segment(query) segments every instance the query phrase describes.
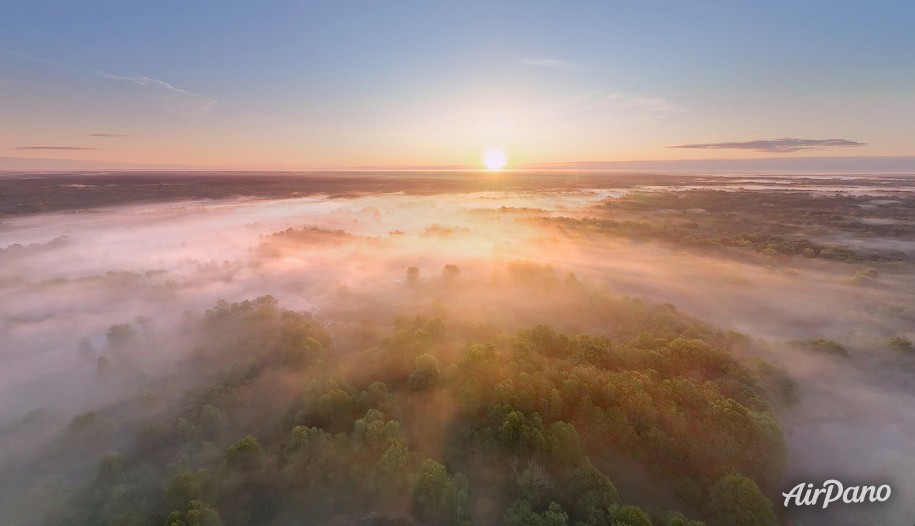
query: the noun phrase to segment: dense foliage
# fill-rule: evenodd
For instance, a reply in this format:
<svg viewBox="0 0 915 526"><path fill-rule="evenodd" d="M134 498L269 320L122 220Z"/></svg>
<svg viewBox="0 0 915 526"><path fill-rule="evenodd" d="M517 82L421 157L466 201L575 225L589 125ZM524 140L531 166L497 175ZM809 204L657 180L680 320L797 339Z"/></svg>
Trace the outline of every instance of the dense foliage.
<svg viewBox="0 0 915 526"><path fill-rule="evenodd" d="M759 191L692 189L693 190L636 192L609 201L594 211L596 217L543 217L539 219L571 232L597 233L659 242L694 249L737 255L748 252L755 255L817 259L855 263L880 263L909 261L905 252L889 248L871 249L845 242L849 234L858 237L905 237L913 235L911 204L909 200L889 200L878 207L870 205L873 195L813 195L806 192L784 191Z"/></svg>
<svg viewBox="0 0 915 526"><path fill-rule="evenodd" d="M776 521L769 498L785 456L782 436L767 399L785 379L766 364L742 365L725 349L740 337L715 332L664 307L623 299L616 303L621 322L606 335L566 335L542 325L509 336L484 324L422 316L398 318L387 335L377 336L357 325L326 327L309 315L285 310L267 296L240 303L220 303L186 327L195 351L180 371L132 404L143 411L120 408L75 417L62 440L70 455L100 455L94 477L52 508L46 524L76 524L196 526L272 524L443 524L691 526L774 525ZM139 335L128 325L115 325L109 333L109 352L127 353Z"/></svg>

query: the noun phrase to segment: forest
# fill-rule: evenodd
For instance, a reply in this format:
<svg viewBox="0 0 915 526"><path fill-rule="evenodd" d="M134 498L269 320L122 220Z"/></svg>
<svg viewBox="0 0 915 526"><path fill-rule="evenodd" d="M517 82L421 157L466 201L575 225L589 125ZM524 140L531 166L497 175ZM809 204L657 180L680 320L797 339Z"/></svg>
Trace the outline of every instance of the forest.
<svg viewBox="0 0 915 526"><path fill-rule="evenodd" d="M848 245L846 236L869 237L912 238L915 234L912 222L915 218L915 199L908 195L896 196L877 207L870 205L873 196L833 195L813 195L797 192L760 193L696 188L686 191L638 192L606 202L598 214L582 218L560 217L543 217L539 219L560 228L662 242L691 249L738 255L742 252L771 257L799 257L855 263L910 261L905 251L885 247L865 248ZM828 229L846 237L826 236Z"/></svg>
<svg viewBox="0 0 915 526"><path fill-rule="evenodd" d="M208 173L187 179L172 174L160 179L164 201L134 202L157 179L140 175L122 190L89 174L65 191L103 208L5 216L0 226L0 291L18 301L0 304L0 522L14 526L421 525L789 526L907 520L912 464L911 378L915 371L910 191L863 180L859 192L739 189L741 178L669 177L683 188L656 188L654 177L593 176L565 181L539 174L493 184L453 177L439 189L426 177L380 179L381 187L405 185L404 192L349 195L345 177L324 188L322 179L265 177L246 189L247 176L230 175L222 192L247 191L247 196L199 201ZM783 506L782 493L800 483L839 478L849 484L889 483L894 496L882 507L832 505L828 511ZM56 177L35 177L30 185L49 185L51 211Z"/></svg>
<svg viewBox="0 0 915 526"><path fill-rule="evenodd" d="M458 524L487 523L513 525L771 525L777 521L769 498L786 457L782 433L772 414L772 404L787 403L792 383L785 373L760 361L742 365L727 349L741 344L741 335L719 332L664 307L625 298L603 298L609 317L618 309L628 318L609 335L563 334L543 325L517 332L423 315L397 317L390 332L372 331L363 326L332 330L308 314L283 309L271 295L237 303L220 302L199 316L189 315L186 328L192 355L176 375L148 383L143 395L111 409L76 415L54 441L55 461L37 460L42 469L92 470L91 483L74 491L50 511L44 524L162 524L167 526L237 524ZM132 373L131 355L158 343L144 339L143 331L129 323L110 327L97 372L109 381Z"/></svg>

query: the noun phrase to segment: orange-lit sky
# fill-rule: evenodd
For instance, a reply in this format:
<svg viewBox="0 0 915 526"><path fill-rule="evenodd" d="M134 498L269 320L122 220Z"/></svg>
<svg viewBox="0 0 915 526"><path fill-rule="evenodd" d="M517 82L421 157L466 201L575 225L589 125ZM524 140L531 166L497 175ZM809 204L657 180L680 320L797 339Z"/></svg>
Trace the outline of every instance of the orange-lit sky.
<svg viewBox="0 0 915 526"><path fill-rule="evenodd" d="M479 165L484 150L503 148L511 166L545 162L741 158L776 156L915 156L915 39L911 30L915 9L910 2L810 2L549 2L545 1L383 2L365 0L273 3L227 2L84 3L36 0L11 0L0 24L0 156L104 161L125 164L241 169L292 169L420 165Z"/></svg>

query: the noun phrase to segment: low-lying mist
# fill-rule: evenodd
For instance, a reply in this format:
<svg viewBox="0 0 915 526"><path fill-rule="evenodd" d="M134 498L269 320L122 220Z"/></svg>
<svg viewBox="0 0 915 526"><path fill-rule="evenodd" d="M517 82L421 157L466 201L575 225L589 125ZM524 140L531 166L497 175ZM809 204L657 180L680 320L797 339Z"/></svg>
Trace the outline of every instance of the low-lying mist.
<svg viewBox="0 0 915 526"><path fill-rule="evenodd" d="M775 410L786 437L788 460L779 488L787 492L794 484L835 478L851 484L891 484L893 498L883 507L834 504L829 510L803 510L794 517L803 524L900 524L915 518L915 355L885 343L915 339L915 274L909 262L874 264L769 256L739 257L627 236L603 235L542 219L601 217L603 203L628 195L625 189L553 189L416 195L397 193L285 199L238 199L158 203L5 218L0 225L0 427L5 438L0 465L11 466L44 445L74 416L135 398L156 381L176 374L189 358L185 325L221 300L232 303L271 294L286 309L310 312L337 339L336 327L357 327L368 332L389 333L397 316L441 316L456 323L489 325L518 332L543 324L569 334L604 334L614 323L592 298L629 296L653 304L672 304L675 311L719 329L745 334L748 342L736 351L743 362L759 358L789 372L797 386L796 401ZM120 323L143 338L142 352L133 354L129 375L106 374ZM5 524L36 524L41 517L22 518L21 505L15 505L17 480L5 481L0 509L16 509L0 519ZM839 342L842 352L818 352L815 340ZM909 239L896 239L890 247L913 254ZM823 232L822 239L840 243L839 233ZM858 242L872 247L880 240L871 236ZM340 350L354 344L337 340Z"/></svg>

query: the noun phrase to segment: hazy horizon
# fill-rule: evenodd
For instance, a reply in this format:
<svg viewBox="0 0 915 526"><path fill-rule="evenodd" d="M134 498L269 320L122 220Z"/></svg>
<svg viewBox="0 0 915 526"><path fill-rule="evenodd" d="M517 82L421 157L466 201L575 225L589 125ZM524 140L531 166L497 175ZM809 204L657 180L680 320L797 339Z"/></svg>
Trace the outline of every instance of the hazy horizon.
<svg viewBox="0 0 915 526"><path fill-rule="evenodd" d="M735 159L685 159L617 161L559 161L507 167L500 170L505 173L535 171L593 171L600 172L613 171L691 173L699 172L773 174L793 172L830 173L915 173L915 156L864 157L860 156L823 156L819 157L755 157ZM14 174L32 171L67 172L92 171L98 170L141 171L250 172L374 172L409 171L459 171L485 173L478 165L409 165L278 168L247 167L234 169L160 164L136 165L88 160L12 157L0 157L0 171Z"/></svg>

